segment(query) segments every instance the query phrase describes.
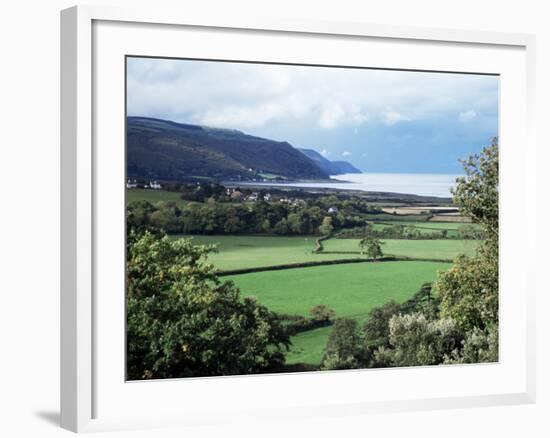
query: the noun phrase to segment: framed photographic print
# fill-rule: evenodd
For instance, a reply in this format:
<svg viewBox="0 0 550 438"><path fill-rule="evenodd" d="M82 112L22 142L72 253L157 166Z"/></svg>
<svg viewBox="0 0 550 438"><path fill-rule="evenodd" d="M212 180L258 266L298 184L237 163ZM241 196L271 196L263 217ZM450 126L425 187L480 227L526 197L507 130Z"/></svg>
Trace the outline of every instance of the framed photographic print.
<svg viewBox="0 0 550 438"><path fill-rule="evenodd" d="M226 21L203 17L75 6L62 12L62 426L75 431L199 424L242 418L294 417L533 402L534 398L533 274L524 254L534 245L534 146L531 136L534 40L531 36L367 25L266 20Z"/></svg>

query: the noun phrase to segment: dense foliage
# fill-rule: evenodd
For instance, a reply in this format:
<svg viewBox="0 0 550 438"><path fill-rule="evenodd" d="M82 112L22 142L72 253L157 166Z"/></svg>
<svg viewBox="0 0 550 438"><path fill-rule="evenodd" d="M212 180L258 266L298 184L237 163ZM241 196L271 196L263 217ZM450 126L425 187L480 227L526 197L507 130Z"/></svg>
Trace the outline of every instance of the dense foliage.
<svg viewBox="0 0 550 438"><path fill-rule="evenodd" d="M455 204L461 208L462 213L481 226L484 239L473 257L459 256L448 271L440 272L433 288L427 284L411 299L402 304L391 302L372 310L361 330L351 322L342 323L337 332L335 326L328 342L322 366L327 369L355 368L359 366L372 367L429 365L439 364L493 362L498 361L498 143L496 139L479 156L475 155L464 161L466 177L459 178L453 191ZM366 247L367 239L377 238L370 234L363 241ZM359 358L368 359L363 364Z"/></svg>
<svg viewBox="0 0 550 438"><path fill-rule="evenodd" d="M195 246L187 239L173 240L146 232L140 236L133 235L129 240L127 262L127 374L129 379L224 375L263 372L280 368L284 362L284 352L289 346L289 335L276 315L250 297L241 299L238 289L230 282L223 282L218 279L211 264L207 263L206 256L213 249L203 246Z"/></svg>
<svg viewBox="0 0 550 438"><path fill-rule="evenodd" d="M393 316L389 322L389 340L393 353L391 357L392 366L434 365L442 363L448 355L460 347L463 337L463 333L452 319L439 319L431 320L421 313Z"/></svg>
<svg viewBox="0 0 550 438"><path fill-rule="evenodd" d="M127 224L129 229L161 229L168 233L195 234L258 234L297 235L329 234L336 228L347 228L365 224L364 214L378 211L369 207L365 201L356 199L342 201L333 196L300 200L291 203L275 202L267 202L261 199L255 202L242 202L220 201L219 195L225 200L224 192L220 193L220 186L204 184L199 186L193 186L193 190L183 185L181 189L186 198L201 199L208 194L212 195L203 202L186 202L183 206L173 201L160 201L154 204L146 201L131 202L128 206ZM337 207L338 211L333 214L327 214L330 207Z"/></svg>
<svg viewBox="0 0 550 438"><path fill-rule="evenodd" d="M356 321L352 319L337 319L333 326L321 364L321 369L347 369L363 367L367 364L369 360L370 350L364 347L361 334Z"/></svg>
<svg viewBox="0 0 550 438"><path fill-rule="evenodd" d="M439 319L439 302L433 294L431 284L424 284L413 297L401 304L391 301L381 306L373 308L363 326L359 327L356 321L351 319L337 319L330 335L321 366L322 369L335 369L423 365L440 363L447 359L463 339L463 334L451 319Z"/></svg>
<svg viewBox="0 0 550 438"><path fill-rule="evenodd" d="M476 255L470 258L462 257L456 260L452 269L439 275L435 288L441 300L441 312L443 317L453 318L460 327L468 333L462 351L454 354L454 361L472 361L475 356L486 361L498 361L498 355L498 201L498 142L495 138L491 145L484 149L480 155L474 155L464 162L466 177L459 179L453 193L455 202L474 222L479 223L487 237L480 246ZM471 350L473 345L478 345L478 352L473 356Z"/></svg>
<svg viewBox="0 0 550 438"><path fill-rule="evenodd" d="M308 316L275 314L251 298L242 298L233 283L220 281L207 257L214 248L193 245L189 239L170 240L164 233L206 234L233 234L322 235L316 242L322 251L322 238L348 232L360 232L361 248L374 260L383 256L380 238L411 239L449 238L446 230L427 231L410 224L365 226L366 218L379 213L360 198L328 196L289 199L282 196L266 203L263 191L254 202L243 201L251 192L245 188L236 198L230 195L236 193L214 184L179 185L180 201L134 202L128 205L127 310L128 336L128 377L132 379L195 376L207 376L281 371L290 336L300 332L332 325L320 369L335 369L487 362L498 361L498 144L495 139L483 152L464 161L466 177L458 178L453 194L455 204L475 223L451 231L455 238L482 239L475 255L456 257L451 268L439 274L434 284L424 284L412 298L402 303L392 301L372 310L362 326L354 319L337 318L333 310L322 304L313 307Z"/></svg>

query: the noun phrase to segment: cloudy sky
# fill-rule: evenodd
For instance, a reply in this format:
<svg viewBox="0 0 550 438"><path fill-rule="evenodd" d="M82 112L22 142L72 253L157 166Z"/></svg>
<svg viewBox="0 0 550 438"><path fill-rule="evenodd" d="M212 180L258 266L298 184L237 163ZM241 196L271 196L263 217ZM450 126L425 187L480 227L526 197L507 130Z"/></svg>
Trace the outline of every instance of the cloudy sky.
<svg viewBox="0 0 550 438"><path fill-rule="evenodd" d="M478 151L498 134L498 77L491 76L277 65L201 61L128 58L127 79L127 107L129 116L148 116L180 122L235 129L255 135L288 142L297 147L316 149L330 160L346 160L367 172L454 173L461 173L459 159Z"/></svg>

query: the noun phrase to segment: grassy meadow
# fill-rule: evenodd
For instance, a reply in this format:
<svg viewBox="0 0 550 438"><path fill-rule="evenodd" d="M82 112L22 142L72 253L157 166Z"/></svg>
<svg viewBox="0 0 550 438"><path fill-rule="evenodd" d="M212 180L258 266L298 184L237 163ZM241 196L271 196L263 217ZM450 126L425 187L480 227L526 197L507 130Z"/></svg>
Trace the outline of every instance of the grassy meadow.
<svg viewBox="0 0 550 438"><path fill-rule="evenodd" d="M231 280L238 286L244 296L253 296L270 309L279 313L307 316L310 309L316 305L323 304L335 310L336 316L356 319L360 324L365 320L370 310L391 300L402 302L411 297L424 283L434 281L439 271L448 269L452 260L459 254L473 254L478 242L471 240L444 239L438 240L411 240L385 239L383 247L384 254L411 258L443 260L441 262L419 261L392 261L329 265L242 274L225 276L223 280ZM325 252L313 253L317 236L302 237L248 236L221 235L217 236L192 236L193 243L203 245L217 245L218 252L210 255L210 260L221 271L248 268L260 268L286 264L367 257L360 253L359 239L328 239L323 242ZM292 337L292 345L285 362L290 365L302 363L319 366L331 328L327 326L299 333ZM173 238L190 237L178 235Z"/></svg>
<svg viewBox="0 0 550 438"><path fill-rule="evenodd" d="M228 235L214 236L184 236L178 235L173 238L191 237L196 245L216 245L218 252L210 255L210 260L220 271L248 268L257 268L285 264L347 259L366 258L361 252L359 245L359 239L331 239L323 241L324 251L319 253L314 253L316 237L237 236ZM445 239L437 240L417 240L385 239L383 247L384 254L402 257L445 260L451 261L459 254L473 255L478 241ZM350 252L341 254L337 252Z"/></svg>
<svg viewBox="0 0 550 438"><path fill-rule="evenodd" d="M447 260L451 261L460 254L470 255L474 253L479 241L471 240L457 240L451 239L429 240L384 239L382 248L385 255L390 256L390 255L403 257L435 259ZM322 242L326 252L337 251L359 251L359 239L330 239Z"/></svg>
<svg viewBox="0 0 550 438"><path fill-rule="evenodd" d="M411 261L396 262L379 262L322 266L276 271L268 271L224 277L234 282L239 288L244 296L253 296L273 311L286 314L296 314L307 316L310 309L318 304L324 304L335 310L336 316L355 319L360 323L365 320L370 310L391 300L402 302L411 297L424 283L433 281L440 270L446 270L450 265L446 263ZM293 345L287 359L287 364L304 363L319 365L330 330L330 326L300 333L292 338Z"/></svg>
<svg viewBox="0 0 550 438"><path fill-rule="evenodd" d="M467 226L477 230L480 228L477 224L454 222L413 222L401 221L397 222L373 222L371 225L374 230L381 230L396 225L396 224L404 226L414 226L416 231L424 235L428 235L434 232L446 230L449 237L456 238L460 236L460 229Z"/></svg>
<svg viewBox="0 0 550 438"><path fill-rule="evenodd" d="M138 189L134 189L130 190L126 190L126 203L129 204L136 201L146 201L155 204L160 201L166 202L167 201L171 201L175 202L180 208L184 206L187 202L182 200L178 192L174 192L162 190Z"/></svg>
<svg viewBox="0 0 550 438"><path fill-rule="evenodd" d="M271 310L280 314L308 316L314 306L322 304L334 310L337 318L351 318L362 324L371 310L392 300L403 302L413 296L424 283L434 282L439 271L448 270L454 258L461 254L472 255L480 241L458 239L460 229L465 223L428 222L421 215L401 216L379 214L374 217L379 221L369 222L375 231L396 225L413 226L420 235L429 235L445 229L449 238L381 239L384 256L393 256L407 260L384 261L370 262L360 247L358 238L330 238L322 242L323 251L315 252L318 236L294 236L253 234L195 235L171 234L172 239L191 238L195 245L216 245L217 251L209 255L209 259L221 273L244 269L253 269L257 272L235 274L228 272L221 279L233 281L243 296L252 296ZM300 332L291 338L292 346L286 357L286 363L290 365L306 364L315 367L320 365L332 325ZM153 203L161 201L175 201L181 208L186 204L176 192L145 190L129 190L127 197L128 202L143 200ZM321 262L338 261L343 263L326 265L268 270L281 265ZM348 263L344 261L358 258L365 259L365 263Z"/></svg>
<svg viewBox="0 0 550 438"><path fill-rule="evenodd" d="M195 245L216 245L218 252L209 256L210 261L220 270L227 270L265 267L284 264L355 258L362 257L358 254L313 254L317 237L313 236L305 237L243 236L224 235L216 236L197 236L191 236Z"/></svg>

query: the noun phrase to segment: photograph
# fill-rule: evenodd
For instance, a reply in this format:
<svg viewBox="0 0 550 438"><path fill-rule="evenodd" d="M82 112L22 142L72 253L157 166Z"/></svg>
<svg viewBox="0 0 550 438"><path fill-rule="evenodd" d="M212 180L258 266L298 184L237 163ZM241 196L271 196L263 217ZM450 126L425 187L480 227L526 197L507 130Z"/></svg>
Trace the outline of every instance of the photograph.
<svg viewBox="0 0 550 438"><path fill-rule="evenodd" d="M126 246L126 380L139 380L225 376L493 363L499 360L499 75L322 65L285 64L226 60L126 56L125 172Z"/></svg>

